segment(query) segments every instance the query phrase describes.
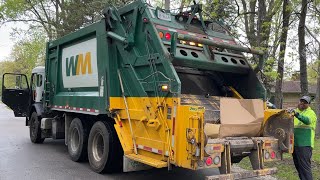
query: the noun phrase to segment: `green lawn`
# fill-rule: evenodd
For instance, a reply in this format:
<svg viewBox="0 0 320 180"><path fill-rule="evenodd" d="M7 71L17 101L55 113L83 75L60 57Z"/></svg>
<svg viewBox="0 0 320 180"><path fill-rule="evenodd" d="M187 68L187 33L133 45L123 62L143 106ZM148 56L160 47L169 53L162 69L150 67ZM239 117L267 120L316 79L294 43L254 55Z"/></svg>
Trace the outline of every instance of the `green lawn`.
<svg viewBox="0 0 320 180"><path fill-rule="evenodd" d="M278 178L280 180L289 180L287 179L294 180L299 180L298 174L296 171L291 154L284 154L284 160L282 161L275 162L269 163L265 163L266 167L277 167L278 169L278 173L274 176ZM315 147L313 151L312 163L313 179L320 179L320 137L317 137L315 141ZM252 169L250 163L249 158L245 158L238 164L241 168L248 169Z"/></svg>

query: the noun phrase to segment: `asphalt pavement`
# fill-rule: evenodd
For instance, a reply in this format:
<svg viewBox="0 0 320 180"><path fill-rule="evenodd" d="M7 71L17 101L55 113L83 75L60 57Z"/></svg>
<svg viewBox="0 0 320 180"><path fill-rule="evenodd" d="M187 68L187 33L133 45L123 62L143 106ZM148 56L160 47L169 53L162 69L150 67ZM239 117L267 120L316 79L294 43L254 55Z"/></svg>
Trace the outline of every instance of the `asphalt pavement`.
<svg viewBox="0 0 320 180"><path fill-rule="evenodd" d="M32 144L29 138L29 127L25 127L25 118L15 118L13 112L0 102L0 180L22 180L26 179L39 180L107 180L148 180L150 179L155 180L159 179L163 180L180 180L205 179L205 176L220 174L217 169L212 169L195 171L179 168L174 168L170 172L166 168L162 169L153 169L144 171L124 173L114 174L98 174L92 171L91 170L88 162L77 163L69 159L67 147L64 144L64 140L58 140L46 139L43 144Z"/></svg>

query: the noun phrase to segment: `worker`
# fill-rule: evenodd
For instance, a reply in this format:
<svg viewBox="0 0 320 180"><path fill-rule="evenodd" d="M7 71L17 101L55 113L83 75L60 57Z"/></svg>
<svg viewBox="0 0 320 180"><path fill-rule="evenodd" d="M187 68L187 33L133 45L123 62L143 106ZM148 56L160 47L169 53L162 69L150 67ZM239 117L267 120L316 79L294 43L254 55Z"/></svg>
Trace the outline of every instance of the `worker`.
<svg viewBox="0 0 320 180"><path fill-rule="evenodd" d="M314 147L314 143L316 123L317 119L315 112L311 109L310 105L311 99L309 96L302 96L298 105L297 109L294 110L294 149L293 156L294 164L298 172L299 176L301 180L312 180L311 160L312 156L312 151Z"/></svg>

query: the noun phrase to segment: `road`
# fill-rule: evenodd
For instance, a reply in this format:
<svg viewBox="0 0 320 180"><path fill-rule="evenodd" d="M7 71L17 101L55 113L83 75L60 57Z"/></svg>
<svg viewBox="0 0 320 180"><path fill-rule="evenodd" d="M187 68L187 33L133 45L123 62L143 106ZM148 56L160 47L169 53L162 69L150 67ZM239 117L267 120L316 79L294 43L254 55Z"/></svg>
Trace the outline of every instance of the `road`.
<svg viewBox="0 0 320 180"><path fill-rule="evenodd" d="M167 180L174 179L176 180L181 179L185 180L200 179L204 179L205 176L218 174L217 169L194 171L178 168L174 168L173 171L167 171L167 169L154 169L145 171L115 174L98 174L90 170L89 162L78 163L74 162L69 159L67 148L64 144L64 140L56 140L46 139L43 144L32 144L29 138L29 128L25 126L25 118L15 118L12 111L0 102L0 180L30 179L37 180L49 179L52 180L88 180L86 179L95 180L122 180L126 179L135 180L151 180L163 179Z"/></svg>

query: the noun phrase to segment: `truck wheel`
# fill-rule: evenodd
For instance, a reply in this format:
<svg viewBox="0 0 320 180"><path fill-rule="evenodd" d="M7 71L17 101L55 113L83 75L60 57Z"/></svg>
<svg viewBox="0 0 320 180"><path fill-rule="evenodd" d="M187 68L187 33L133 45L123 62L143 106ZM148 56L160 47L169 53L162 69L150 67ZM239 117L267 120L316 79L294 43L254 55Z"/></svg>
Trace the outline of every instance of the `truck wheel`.
<svg viewBox="0 0 320 180"><path fill-rule="evenodd" d="M45 138L41 138L41 131L40 124L41 126L40 121L41 117L36 114L38 113L34 112L33 112L30 118L30 124L29 128L30 138L31 142L34 143L38 144L43 143L43 142Z"/></svg>
<svg viewBox="0 0 320 180"><path fill-rule="evenodd" d="M88 157L90 165L93 171L100 173L106 172L107 173L119 172L122 171L123 159L123 151L114 127L111 121L105 122L107 121L97 121L91 129L88 142Z"/></svg>
<svg viewBox="0 0 320 180"><path fill-rule="evenodd" d="M77 162L79 161L83 161L87 159L87 147L88 137L88 133L86 129L83 125L82 121L78 118L74 118L72 121L68 130L68 151L70 156L73 161Z"/></svg>

